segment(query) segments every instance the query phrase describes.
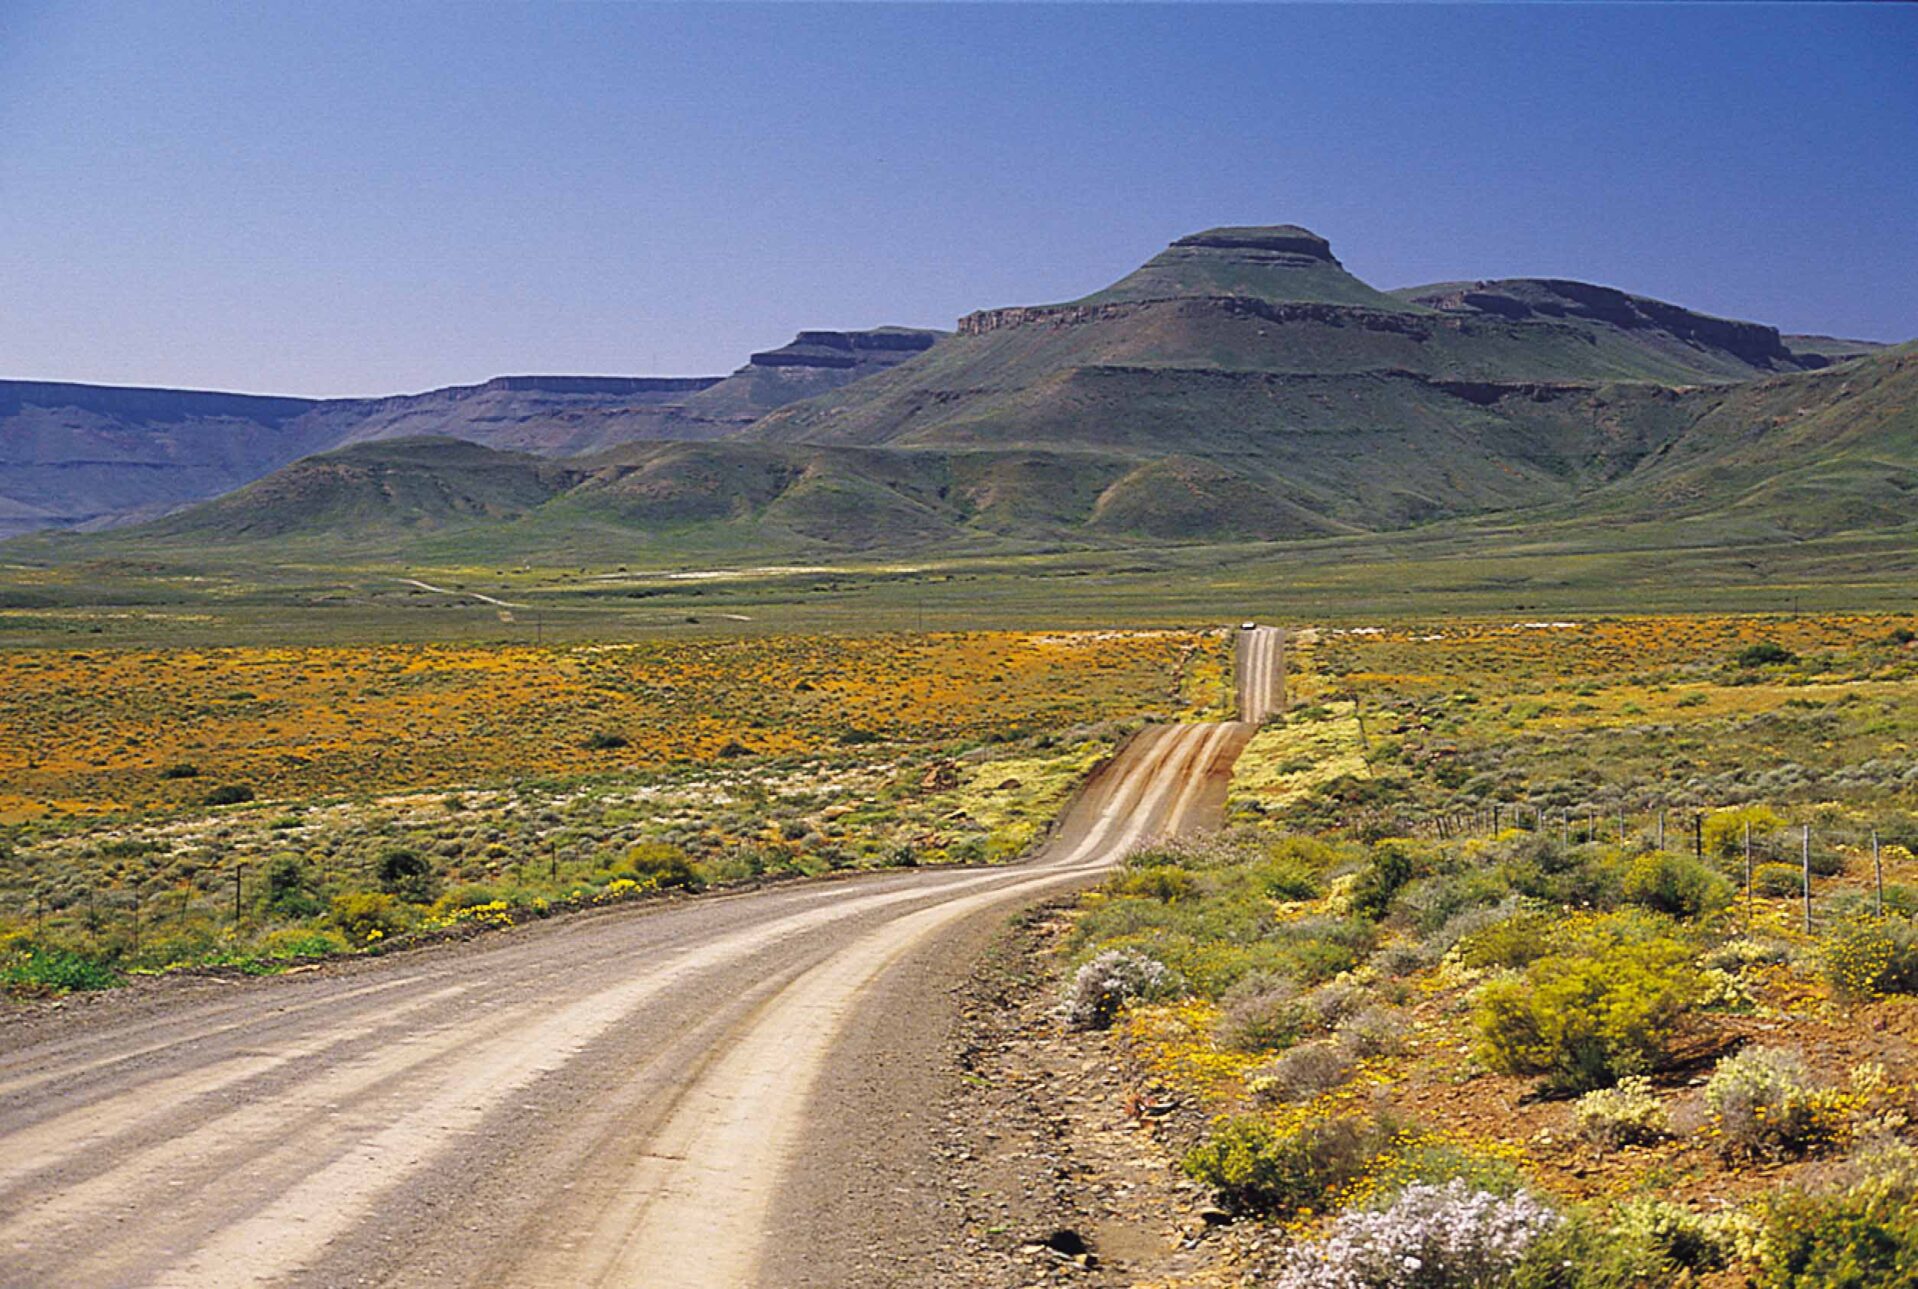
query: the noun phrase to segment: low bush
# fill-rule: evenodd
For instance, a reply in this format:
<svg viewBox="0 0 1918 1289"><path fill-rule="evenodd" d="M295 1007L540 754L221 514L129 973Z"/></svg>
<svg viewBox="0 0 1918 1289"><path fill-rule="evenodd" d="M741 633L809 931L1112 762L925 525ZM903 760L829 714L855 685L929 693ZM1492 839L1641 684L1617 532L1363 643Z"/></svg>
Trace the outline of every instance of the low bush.
<svg viewBox="0 0 1918 1289"><path fill-rule="evenodd" d="M1430 1286L1488 1286L1506 1283L1538 1240L1561 1221L1556 1212L1526 1193L1503 1197L1453 1181L1440 1186L1416 1185L1405 1188L1386 1209L1341 1213L1323 1237L1292 1248L1271 1283L1279 1289L1420 1289Z"/></svg>
<svg viewBox="0 0 1918 1289"><path fill-rule="evenodd" d="M1770 840L1784 825L1784 820L1766 805L1747 805L1734 808L1717 810L1707 815L1702 824L1702 842L1706 854L1721 860L1742 862L1747 827L1755 848Z"/></svg>
<svg viewBox="0 0 1918 1289"><path fill-rule="evenodd" d="M1354 1061L1351 1053L1344 1045L1333 1039L1320 1039L1297 1045L1248 1076L1247 1087L1261 1101L1292 1103L1310 1101L1322 1093L1343 1084L1352 1072Z"/></svg>
<svg viewBox="0 0 1918 1289"><path fill-rule="evenodd" d="M1374 921L1381 919L1389 908L1393 899L1415 874L1413 860L1400 846L1386 842L1376 848L1370 864L1362 873L1352 889L1351 901L1354 913Z"/></svg>
<svg viewBox="0 0 1918 1289"><path fill-rule="evenodd" d="M1364 1059L1396 1054L1404 1049L1406 1025L1399 1012L1391 1007L1371 1006L1350 1016L1337 1026L1336 1038L1355 1059Z"/></svg>
<svg viewBox="0 0 1918 1289"><path fill-rule="evenodd" d="M1798 661L1798 656L1790 650L1774 642L1762 641L1745 647L1734 658L1739 666L1747 668L1789 664Z"/></svg>
<svg viewBox="0 0 1918 1289"><path fill-rule="evenodd" d="M270 933L253 946L253 954L260 959L275 960L327 957L349 952L351 947L344 935L336 931L305 928L284 928Z"/></svg>
<svg viewBox="0 0 1918 1289"><path fill-rule="evenodd" d="M653 842L637 844L627 850L622 867L642 879L650 879L661 889L699 889L703 884L690 858L679 848L666 843Z"/></svg>
<svg viewBox="0 0 1918 1289"><path fill-rule="evenodd" d="M1156 1001L1176 996L1183 986L1177 974L1160 962L1134 949L1107 949L1081 966L1071 979L1062 1010L1067 1024L1078 1029L1108 1029L1126 1004L1138 1001Z"/></svg>
<svg viewBox="0 0 1918 1289"><path fill-rule="evenodd" d="M1918 993L1918 927L1909 919L1889 918L1881 920L1859 920L1843 926L1820 946L1820 962L1827 979L1836 991L1849 998L1860 999L1885 995Z"/></svg>
<svg viewBox="0 0 1918 1289"><path fill-rule="evenodd" d="M1732 885L1722 876L1695 859L1666 852L1650 852L1631 859L1622 875L1621 892L1627 901L1671 917L1687 919L1722 910L1730 904L1734 893Z"/></svg>
<svg viewBox="0 0 1918 1289"><path fill-rule="evenodd" d="M1704 1101L1716 1120L1721 1148L1729 1155L1752 1158L1784 1158L1802 1155L1830 1136L1822 1098L1800 1054L1780 1048L1752 1047L1721 1060L1704 1087Z"/></svg>
<svg viewBox="0 0 1918 1289"><path fill-rule="evenodd" d="M365 944L403 932L412 924L412 915L405 905L393 895L381 892L354 892L335 896L331 903L330 918L338 929L354 944Z"/></svg>
<svg viewBox="0 0 1918 1289"><path fill-rule="evenodd" d="M1288 977L1266 972L1259 972L1246 976L1227 990L1221 1001L1221 1015L1217 1027L1218 1040L1228 1047L1247 1052L1269 1051L1287 1047L1298 1039L1304 1024L1303 1012L1299 1002L1300 987Z"/></svg>
<svg viewBox="0 0 1918 1289"><path fill-rule="evenodd" d="M276 915L290 919L304 919L318 916L326 911L326 906L314 888L312 875L307 867L296 855L284 855L269 861L266 871L267 905Z"/></svg>
<svg viewBox="0 0 1918 1289"><path fill-rule="evenodd" d="M1803 874L1800 864L1768 863L1757 864L1752 877L1752 886L1755 894L1773 898L1797 897L1803 894Z"/></svg>
<svg viewBox="0 0 1918 1289"><path fill-rule="evenodd" d="M430 904L438 895L440 884L431 861L411 849L395 848L383 852L376 863L375 874L383 892L416 904Z"/></svg>
<svg viewBox="0 0 1918 1289"><path fill-rule="evenodd" d="M111 963L100 957L61 947L29 945L13 950L0 960L0 988L7 993L30 996L109 988L119 983L120 975Z"/></svg>
<svg viewBox="0 0 1918 1289"><path fill-rule="evenodd" d="M1462 931L1456 942L1457 957L1462 966L1475 969L1515 969L1527 966L1550 952L1549 935L1556 921L1542 912L1523 909L1514 902L1485 911L1486 916L1471 920L1478 924Z"/></svg>
<svg viewBox="0 0 1918 1289"><path fill-rule="evenodd" d="M1649 1079L1642 1076L1625 1076L1614 1087L1594 1090L1580 1097L1573 1109L1574 1126L1584 1139L1607 1149L1659 1140L1669 1134L1669 1122L1664 1106L1652 1091Z"/></svg>
<svg viewBox="0 0 1918 1289"><path fill-rule="evenodd" d="M1700 982L1688 947L1651 923L1619 915L1587 925L1562 937L1552 953L1533 962L1521 979L1495 981L1481 989L1474 1009L1481 1060L1500 1072L1543 1074L1559 1090L1580 1091L1608 1085L1623 1076L1657 1068L1681 1015L1699 996Z"/></svg>
<svg viewBox="0 0 1918 1289"><path fill-rule="evenodd" d="M229 784L215 787L207 793L203 799L203 804L213 807L245 803L254 800L255 794L252 788L243 784Z"/></svg>
<svg viewBox="0 0 1918 1289"><path fill-rule="evenodd" d="M1283 1213L1322 1206L1328 1193L1358 1176L1391 1136L1390 1126L1377 1121L1348 1117L1315 1118L1293 1129L1284 1129L1260 1117L1229 1117L1216 1123L1207 1138L1186 1155L1181 1165L1188 1176L1212 1188L1225 1204L1239 1211Z"/></svg>
<svg viewBox="0 0 1918 1289"><path fill-rule="evenodd" d="M1762 1240L1758 1221L1737 1209L1708 1215L1667 1200L1645 1197L1621 1205L1610 1232L1625 1244L1654 1249L1668 1272L1704 1273L1720 1270L1735 1260L1747 1259L1757 1252Z"/></svg>
<svg viewBox="0 0 1918 1289"><path fill-rule="evenodd" d="M1116 873L1104 883L1101 889L1110 896L1145 898L1167 903L1191 897L1195 889L1195 881L1191 873L1177 866L1165 864L1153 864L1148 866L1128 868Z"/></svg>
<svg viewBox="0 0 1918 1289"><path fill-rule="evenodd" d="M1773 1203L1759 1282L1769 1289L1907 1289L1918 1284L1918 1206L1911 1205L1909 1192L1867 1190L1819 1196L1786 1193Z"/></svg>

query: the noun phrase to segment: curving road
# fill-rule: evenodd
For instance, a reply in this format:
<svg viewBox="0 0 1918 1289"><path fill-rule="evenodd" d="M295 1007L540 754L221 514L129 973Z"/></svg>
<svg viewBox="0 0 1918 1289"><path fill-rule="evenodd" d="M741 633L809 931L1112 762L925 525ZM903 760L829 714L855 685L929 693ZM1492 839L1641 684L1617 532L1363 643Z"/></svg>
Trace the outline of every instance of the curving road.
<svg viewBox="0 0 1918 1289"><path fill-rule="evenodd" d="M1089 783L1038 858L1010 869L895 872L611 911L513 930L444 948L241 985L204 981L104 997L0 1026L0 1286L458 1285L690 1287L926 1283L910 1269L858 1261L877 1223L904 1242L939 1216L886 1157L914 1130L954 972L1010 911L1086 881L1143 842L1213 823L1250 723L1147 727ZM1245 711L1262 711L1257 674L1243 670Z"/></svg>

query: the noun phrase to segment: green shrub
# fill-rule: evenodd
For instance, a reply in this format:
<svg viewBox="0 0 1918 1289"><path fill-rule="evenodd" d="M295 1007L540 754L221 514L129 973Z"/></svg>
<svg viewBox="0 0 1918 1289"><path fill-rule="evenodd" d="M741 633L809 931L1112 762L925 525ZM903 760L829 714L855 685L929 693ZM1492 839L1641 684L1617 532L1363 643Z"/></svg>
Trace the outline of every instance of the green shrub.
<svg viewBox="0 0 1918 1289"><path fill-rule="evenodd" d="M284 918L301 919L320 916L327 908L312 888L311 876L306 866L296 855L281 855L269 861L266 871L267 905L272 912Z"/></svg>
<svg viewBox="0 0 1918 1289"><path fill-rule="evenodd" d="M603 731L592 734L584 741L583 746L588 750L617 750L629 747L629 740L624 736L615 732Z"/></svg>
<svg viewBox="0 0 1918 1289"><path fill-rule="evenodd" d="M1911 1289L1918 1284L1918 1211L1901 1198L1879 1194L1815 1196L1786 1194L1773 1205L1759 1283L1770 1289Z"/></svg>
<svg viewBox="0 0 1918 1289"><path fill-rule="evenodd" d="M1755 894L1776 898L1801 896L1803 892L1803 874L1801 865L1778 863L1761 863L1753 871L1752 886Z"/></svg>
<svg viewBox="0 0 1918 1289"><path fill-rule="evenodd" d="M1492 1068L1507 1073L1543 1074L1556 1087L1573 1092L1608 1085L1623 1076L1657 1068L1683 1011L1697 1000L1702 986L1688 947L1649 923L1617 916L1565 935L1551 953L1531 963L1522 979L1491 982L1480 990L1474 1016L1480 1057Z"/></svg>
<svg viewBox="0 0 1918 1289"><path fill-rule="evenodd" d="M1457 941L1458 957L1462 965L1476 969L1517 969L1528 965L1550 951L1550 935L1556 919L1538 911L1521 910L1464 935Z"/></svg>
<svg viewBox="0 0 1918 1289"><path fill-rule="evenodd" d="M1745 832L1748 825L1754 846L1760 845L1784 827L1784 820L1766 805L1747 805L1739 807L1714 811L1705 818L1702 827L1703 846L1707 855L1726 860L1743 860Z"/></svg>
<svg viewBox="0 0 1918 1289"><path fill-rule="evenodd" d="M1212 1188L1224 1203L1238 1211L1284 1213L1322 1206L1328 1193L1358 1176L1390 1137L1389 1125L1350 1117L1312 1119L1290 1132L1258 1117L1240 1116L1219 1120L1203 1142L1187 1153L1181 1165L1188 1176Z"/></svg>
<svg viewBox="0 0 1918 1289"><path fill-rule="evenodd" d="M1828 980L1839 993L1852 998L1918 993L1918 927L1909 919L1889 918L1882 920L1860 920L1845 925L1821 945L1820 961Z"/></svg>
<svg viewBox="0 0 1918 1289"><path fill-rule="evenodd" d="M1621 1232L1589 1213L1578 1212L1532 1243L1525 1258L1502 1289L1671 1289L1676 1278L1664 1252L1646 1234Z"/></svg>
<svg viewBox="0 0 1918 1289"><path fill-rule="evenodd" d="M331 904L330 918L352 943L363 944L402 932L411 925L411 914L395 896L380 892L353 892L334 897Z"/></svg>
<svg viewBox="0 0 1918 1289"><path fill-rule="evenodd" d="M1610 1233L1625 1243L1655 1249L1670 1272L1704 1273L1720 1270L1755 1248L1759 1242L1758 1222L1749 1215L1735 1210L1709 1214L1696 1211L1672 1201L1647 1196L1631 1200L1620 1207Z"/></svg>
<svg viewBox="0 0 1918 1289"><path fill-rule="evenodd" d="M1254 880L1263 893L1270 898L1283 901L1300 901L1313 899L1321 895L1321 887L1315 874L1300 861L1290 858L1277 858L1255 869Z"/></svg>
<svg viewBox="0 0 1918 1289"><path fill-rule="evenodd" d="M410 849L397 848L387 850L378 859L375 872L383 892L417 904L429 904L436 898L440 884L431 862L425 857Z"/></svg>
<svg viewBox="0 0 1918 1289"><path fill-rule="evenodd" d="M58 947L29 945L8 954L0 963L0 986L5 992L29 996L109 988L119 983L120 975L109 962L97 956Z"/></svg>
<svg viewBox="0 0 1918 1289"><path fill-rule="evenodd" d="M221 806L245 803L254 800L255 794L251 787L243 784L229 784L216 787L209 791L203 799L203 804L210 806Z"/></svg>
<svg viewBox="0 0 1918 1289"><path fill-rule="evenodd" d="M180 780L196 778L202 774L199 767L192 763L182 762L168 765L159 772L159 777L164 780Z"/></svg>
<svg viewBox="0 0 1918 1289"><path fill-rule="evenodd" d="M701 888L702 882L689 857L677 847L661 842L644 842L631 847L624 857L625 866L641 878L650 878L662 889L681 888L695 890Z"/></svg>
<svg viewBox="0 0 1918 1289"><path fill-rule="evenodd" d="M1175 865L1153 864L1144 867L1125 869L1109 878L1102 888L1109 895L1116 897L1152 898L1166 904L1190 897L1195 891L1193 874Z"/></svg>
<svg viewBox="0 0 1918 1289"><path fill-rule="evenodd" d="M1352 911L1375 922L1384 916L1393 899L1414 875L1414 863L1401 847L1388 843L1377 846L1370 864L1352 889Z"/></svg>
<svg viewBox="0 0 1918 1289"><path fill-rule="evenodd" d="M336 931L302 928L282 928L263 937L252 949L256 957L269 960L326 957L349 952L351 947L344 935Z"/></svg>
<svg viewBox="0 0 1918 1289"><path fill-rule="evenodd" d="M1691 918L1722 910L1730 904L1735 891L1726 879L1695 859L1665 852L1651 852L1632 858L1623 876L1621 890L1625 899L1659 913L1678 918Z"/></svg>
<svg viewBox="0 0 1918 1289"><path fill-rule="evenodd" d="M1737 665L1747 668L1790 664L1798 661L1798 655L1774 642L1764 641L1747 646L1736 655Z"/></svg>

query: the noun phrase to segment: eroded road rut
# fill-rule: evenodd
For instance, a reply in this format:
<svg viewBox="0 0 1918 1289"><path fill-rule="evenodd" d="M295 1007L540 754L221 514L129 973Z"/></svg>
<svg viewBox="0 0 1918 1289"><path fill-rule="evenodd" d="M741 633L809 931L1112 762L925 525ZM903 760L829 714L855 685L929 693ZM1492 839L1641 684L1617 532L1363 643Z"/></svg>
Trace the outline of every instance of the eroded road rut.
<svg viewBox="0 0 1918 1289"><path fill-rule="evenodd" d="M928 1087L948 970L1011 910L1084 882L1143 842L1215 823L1232 763L1253 729L1249 722L1146 728L1086 788L1042 854L1013 869L889 873L624 910L515 930L449 948L261 982L195 984L104 998L0 1029L0 1284L15 1286L460 1285L701 1287L919 1282L848 1247L908 1242L938 1214L897 1159ZM1240 640L1241 711L1254 721L1273 700L1277 633L1257 632Z"/></svg>

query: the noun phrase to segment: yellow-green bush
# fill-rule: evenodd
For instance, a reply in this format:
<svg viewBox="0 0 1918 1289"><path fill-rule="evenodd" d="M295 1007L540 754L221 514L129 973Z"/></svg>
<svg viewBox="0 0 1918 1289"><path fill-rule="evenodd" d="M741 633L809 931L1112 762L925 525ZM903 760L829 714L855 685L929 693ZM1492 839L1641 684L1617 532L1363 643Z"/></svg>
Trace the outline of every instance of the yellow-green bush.
<svg viewBox="0 0 1918 1289"><path fill-rule="evenodd" d="M1187 1175L1214 1189L1225 1203L1242 1211L1282 1213L1321 1206L1330 1192L1359 1175L1392 1136L1387 1124L1351 1117L1312 1119L1292 1130L1258 1117L1238 1116L1218 1121L1204 1141L1186 1154L1182 1166Z"/></svg>
<svg viewBox="0 0 1918 1289"><path fill-rule="evenodd" d="M338 895L332 900L330 917L337 928L354 944L363 944L379 940L403 931L411 925L412 913L396 896L387 893L362 891Z"/></svg>
<svg viewBox="0 0 1918 1289"><path fill-rule="evenodd" d="M1856 999L1891 994L1918 993L1918 930L1910 920L1889 918L1882 920L1861 920L1844 925L1821 946L1820 959L1827 979L1839 993Z"/></svg>
<svg viewBox="0 0 1918 1289"><path fill-rule="evenodd" d="M1622 1076L1657 1068L1683 1012L1699 998L1700 980L1689 946L1661 930L1657 920L1620 915L1572 928L1560 937L1552 952L1532 963L1520 979L1495 981L1482 988L1475 1006L1479 1056L1490 1067L1503 1072L1546 1075L1555 1086L1574 1091L1609 1085Z"/></svg>
<svg viewBox="0 0 1918 1289"><path fill-rule="evenodd" d="M1721 859L1743 859L1745 831L1748 824L1754 845L1758 845L1771 837L1783 827L1785 821L1767 806L1755 804L1714 811L1705 818L1702 827L1703 844L1706 854Z"/></svg>
<svg viewBox="0 0 1918 1289"><path fill-rule="evenodd" d="M1721 910L1729 905L1733 897L1733 888L1727 880L1695 859L1655 850L1629 859L1622 876L1621 892L1626 900L1666 915L1679 918L1692 918Z"/></svg>

